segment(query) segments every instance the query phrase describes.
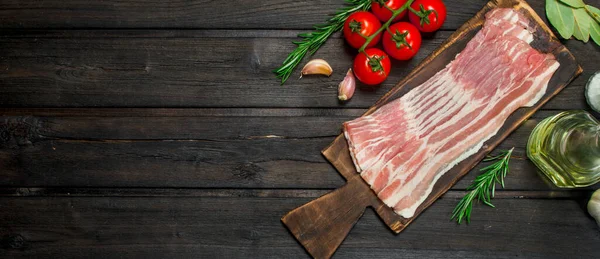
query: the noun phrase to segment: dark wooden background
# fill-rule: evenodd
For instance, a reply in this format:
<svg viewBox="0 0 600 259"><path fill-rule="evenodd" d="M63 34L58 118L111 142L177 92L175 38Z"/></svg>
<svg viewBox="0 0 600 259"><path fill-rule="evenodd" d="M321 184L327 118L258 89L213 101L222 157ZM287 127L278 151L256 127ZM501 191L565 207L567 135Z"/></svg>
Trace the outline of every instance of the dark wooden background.
<svg viewBox="0 0 600 259"><path fill-rule="evenodd" d="M290 42L342 5L342 0L297 1L291 0L260 1L132 0L85 1L81 0L5 0L0 3L0 254L4 257L190 257L302 258L308 256L280 222L281 215L344 184L343 179L319 152L340 133L341 123L360 115L456 29L483 6L486 0L445 0L449 16L442 30L424 41L420 53L410 62L395 62L389 79L376 91L358 91L352 101L341 105L336 98L337 87L354 55L338 33L314 56L328 60L335 70L331 77L293 77L282 87L271 73L294 47ZM600 257L600 231L584 208L588 195L600 185L574 190L559 190L544 180L525 155L525 144L533 127L543 118L568 109L589 109L584 100L584 85L591 74L600 69L600 47L572 40L564 42L583 67L585 72L501 144L500 149L516 147L505 189L496 191L495 209L476 204L471 225L457 225L449 219L452 210L478 172L474 169L403 232L395 236L369 208L334 256L341 258L438 257L444 258L485 257ZM530 5L544 18L543 0L530 1ZM587 1L600 7L600 0Z"/></svg>

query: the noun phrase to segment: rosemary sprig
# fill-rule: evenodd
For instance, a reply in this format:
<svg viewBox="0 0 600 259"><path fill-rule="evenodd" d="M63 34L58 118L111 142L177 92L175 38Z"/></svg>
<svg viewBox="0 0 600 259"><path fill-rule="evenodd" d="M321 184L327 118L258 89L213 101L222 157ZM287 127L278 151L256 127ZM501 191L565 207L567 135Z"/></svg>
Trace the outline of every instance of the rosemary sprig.
<svg viewBox="0 0 600 259"><path fill-rule="evenodd" d="M298 37L304 38L300 41L294 41L293 43L297 45L296 49L292 51L284 61L281 66L273 71L277 77L281 79L282 86L290 76L295 68L302 60L307 53L314 54L319 48L333 33L342 29L345 21L349 15L357 11L362 10L367 11L371 6L371 0L346 0L347 6L339 10L324 24L314 26L315 31L312 32L299 34Z"/></svg>
<svg viewBox="0 0 600 259"><path fill-rule="evenodd" d="M488 206L495 207L491 202L491 198L493 198L495 193L495 187L496 183L500 183L503 189L504 187L504 179L509 170L508 164L514 148L507 151L504 151L500 154L496 156L490 156L482 161L491 161L498 160L479 171L486 171L478 176L474 181L467 189L469 193L463 197L453 211L452 219L456 219L459 225L464 218L469 223L472 210L472 202L476 199L481 201Z"/></svg>

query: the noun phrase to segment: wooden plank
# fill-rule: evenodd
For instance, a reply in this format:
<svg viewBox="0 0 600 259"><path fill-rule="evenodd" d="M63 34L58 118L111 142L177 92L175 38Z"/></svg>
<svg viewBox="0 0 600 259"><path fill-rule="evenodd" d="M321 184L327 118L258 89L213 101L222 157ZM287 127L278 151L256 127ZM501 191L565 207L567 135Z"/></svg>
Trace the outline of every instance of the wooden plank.
<svg viewBox="0 0 600 259"><path fill-rule="evenodd" d="M125 188L103 187L25 187L18 188L7 187L0 187L0 196L5 197L201 197L224 198L238 197L255 198L317 198L331 191L328 189L272 189L251 189L229 188L224 189L214 188ZM535 191L497 189L494 199L561 199L584 200L591 198L593 190L578 189L560 190L533 190ZM452 190L443 195L444 198L453 199L461 199L468 191L456 190Z"/></svg>
<svg viewBox="0 0 600 259"><path fill-rule="evenodd" d="M2 186L85 186L156 187L281 188L293 188L301 186L309 188L319 188L340 185L342 181L333 168L324 161L318 151L332 138L315 139L272 139L205 141L201 140L161 141L88 141L54 140L42 141L29 146L23 146L0 150L0 156L3 166Z"/></svg>
<svg viewBox="0 0 600 259"><path fill-rule="evenodd" d="M291 79L282 87L271 71L279 65L294 47L290 42L297 31L215 31L193 30L171 31L101 31L13 31L0 38L0 49L4 50L0 58L0 105L18 107L247 107L311 107L368 108L402 79L427 55L449 36L450 32L439 32L431 39L424 40L421 50L413 60L405 62L394 62L390 78L375 90L359 90L350 102L344 104L337 101L337 86L352 61L354 51L348 49L339 33L322 48L315 57L324 58L333 66L334 73L330 78L318 76ZM583 93L584 86L591 74L597 70L596 61L600 59L600 54L593 44L584 44L578 41L568 41L566 45L575 55L585 72L544 107L550 109L587 109Z"/></svg>
<svg viewBox="0 0 600 259"><path fill-rule="evenodd" d="M0 116L0 127L17 134L19 129L35 132L36 136L31 136L33 141L41 139L119 140L194 140L284 138L309 138L334 137L340 132L342 123L358 116L357 112L362 110L351 111L339 110L336 115L331 116L326 115L329 111L321 109L317 111L324 111L323 116L285 116L286 112L278 112L279 116L245 116L240 114L248 114L253 112L245 109L236 109L240 115L212 116L210 112L200 112L198 116L173 117L166 115L158 117L145 117L150 111L143 111L132 117L87 117L5 116ZM251 109L259 112L267 109Z"/></svg>
<svg viewBox="0 0 600 259"><path fill-rule="evenodd" d="M314 197L281 198L275 197L53 197L0 197L0 206L10 210L0 210L0 253L8 257L79 257L83 256L106 257L151 257L157 255L164 257L225 257L279 258L283 256L294 258L307 257L306 253L279 222L279 217L285 212L308 201ZM458 225L448 219L458 199L442 198L432 206L402 234L395 235L385 227L371 210L367 210L334 257L339 258L386 258L408 255L418 257L463 258L512 257L517 256L547 258L565 257L596 258L600 256L597 245L600 240L596 224L582 209L577 200L499 199L494 201L495 209L479 205L475 207L471 225Z"/></svg>
<svg viewBox="0 0 600 259"><path fill-rule="evenodd" d="M283 29L311 29L313 25L323 23L330 15L343 6L343 1L335 0L313 1L274 0L269 2L236 0L226 2L193 0L181 1L146 1L114 0L98 1L91 3L81 0L67 0L63 1L53 0L42 1L24 0L5 0L0 5L0 28L160 28L208 28L253 29L260 28ZM448 17L442 29L454 30L472 16L485 4L485 0L471 0L467 1L447 0ZM531 1L536 3L536 9L543 10L544 4L540 1Z"/></svg>
<svg viewBox="0 0 600 259"><path fill-rule="evenodd" d="M26 116L49 117L152 117L287 117L312 116L343 117L358 117L364 113L367 109L359 109L349 108L341 109L319 108L248 108L241 109L239 108L0 108L0 116Z"/></svg>
<svg viewBox="0 0 600 259"><path fill-rule="evenodd" d="M0 150L0 162L4 170L0 186L25 187L84 187L132 187L267 188L337 188L343 184L343 180L318 152L329 144L341 130L341 123L361 115L366 110L358 109L93 109L28 109L0 109ZM533 127L542 119L561 111L540 111L515 131L500 145L499 149L516 148L506 185L509 190L558 190L536 173L536 167L525 158L526 142ZM456 189L465 189L478 173L477 167L456 185ZM599 186L586 188L590 190Z"/></svg>

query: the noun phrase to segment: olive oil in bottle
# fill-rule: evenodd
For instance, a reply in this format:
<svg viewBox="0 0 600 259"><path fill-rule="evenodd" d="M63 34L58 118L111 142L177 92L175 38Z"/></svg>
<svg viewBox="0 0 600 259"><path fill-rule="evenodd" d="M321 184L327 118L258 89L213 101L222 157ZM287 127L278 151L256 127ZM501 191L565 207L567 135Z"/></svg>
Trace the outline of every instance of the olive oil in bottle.
<svg viewBox="0 0 600 259"><path fill-rule="evenodd" d="M536 165L556 186L566 188L582 187L591 185L600 181L600 124L592 115L585 111L576 110L563 112L543 120L535 127L529 138L527 146L527 155Z"/></svg>

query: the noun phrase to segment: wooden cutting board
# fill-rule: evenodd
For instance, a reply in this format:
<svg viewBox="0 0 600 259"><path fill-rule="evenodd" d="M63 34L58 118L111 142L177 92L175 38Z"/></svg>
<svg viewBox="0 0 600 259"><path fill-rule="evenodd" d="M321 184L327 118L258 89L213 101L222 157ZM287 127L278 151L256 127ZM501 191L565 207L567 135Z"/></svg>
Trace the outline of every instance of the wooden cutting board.
<svg viewBox="0 0 600 259"><path fill-rule="evenodd" d="M552 97L560 91L582 71L572 54L562 45L543 21L526 2L519 0L494 0L487 3L476 15L463 25L414 69L405 79L400 82L364 114L368 115L384 104L401 96L427 80L453 60L456 54L463 50L467 43L481 28L485 19L484 15L493 8L502 7L514 8L528 17L533 28L535 39L530 45L543 53L552 53L561 64L551 79L546 93L535 106L528 108L520 108L511 114L497 134L487 141L479 151L454 167L439 179L429 197L418 208L413 218L403 218L395 213L379 199L357 172L351 160L346 140L343 135L339 135L322 153L348 181L345 185L282 216L282 221L309 253L316 258L327 258L332 256L335 251L364 212L366 207L372 207L393 232L399 233L424 210L449 189L514 130Z"/></svg>

